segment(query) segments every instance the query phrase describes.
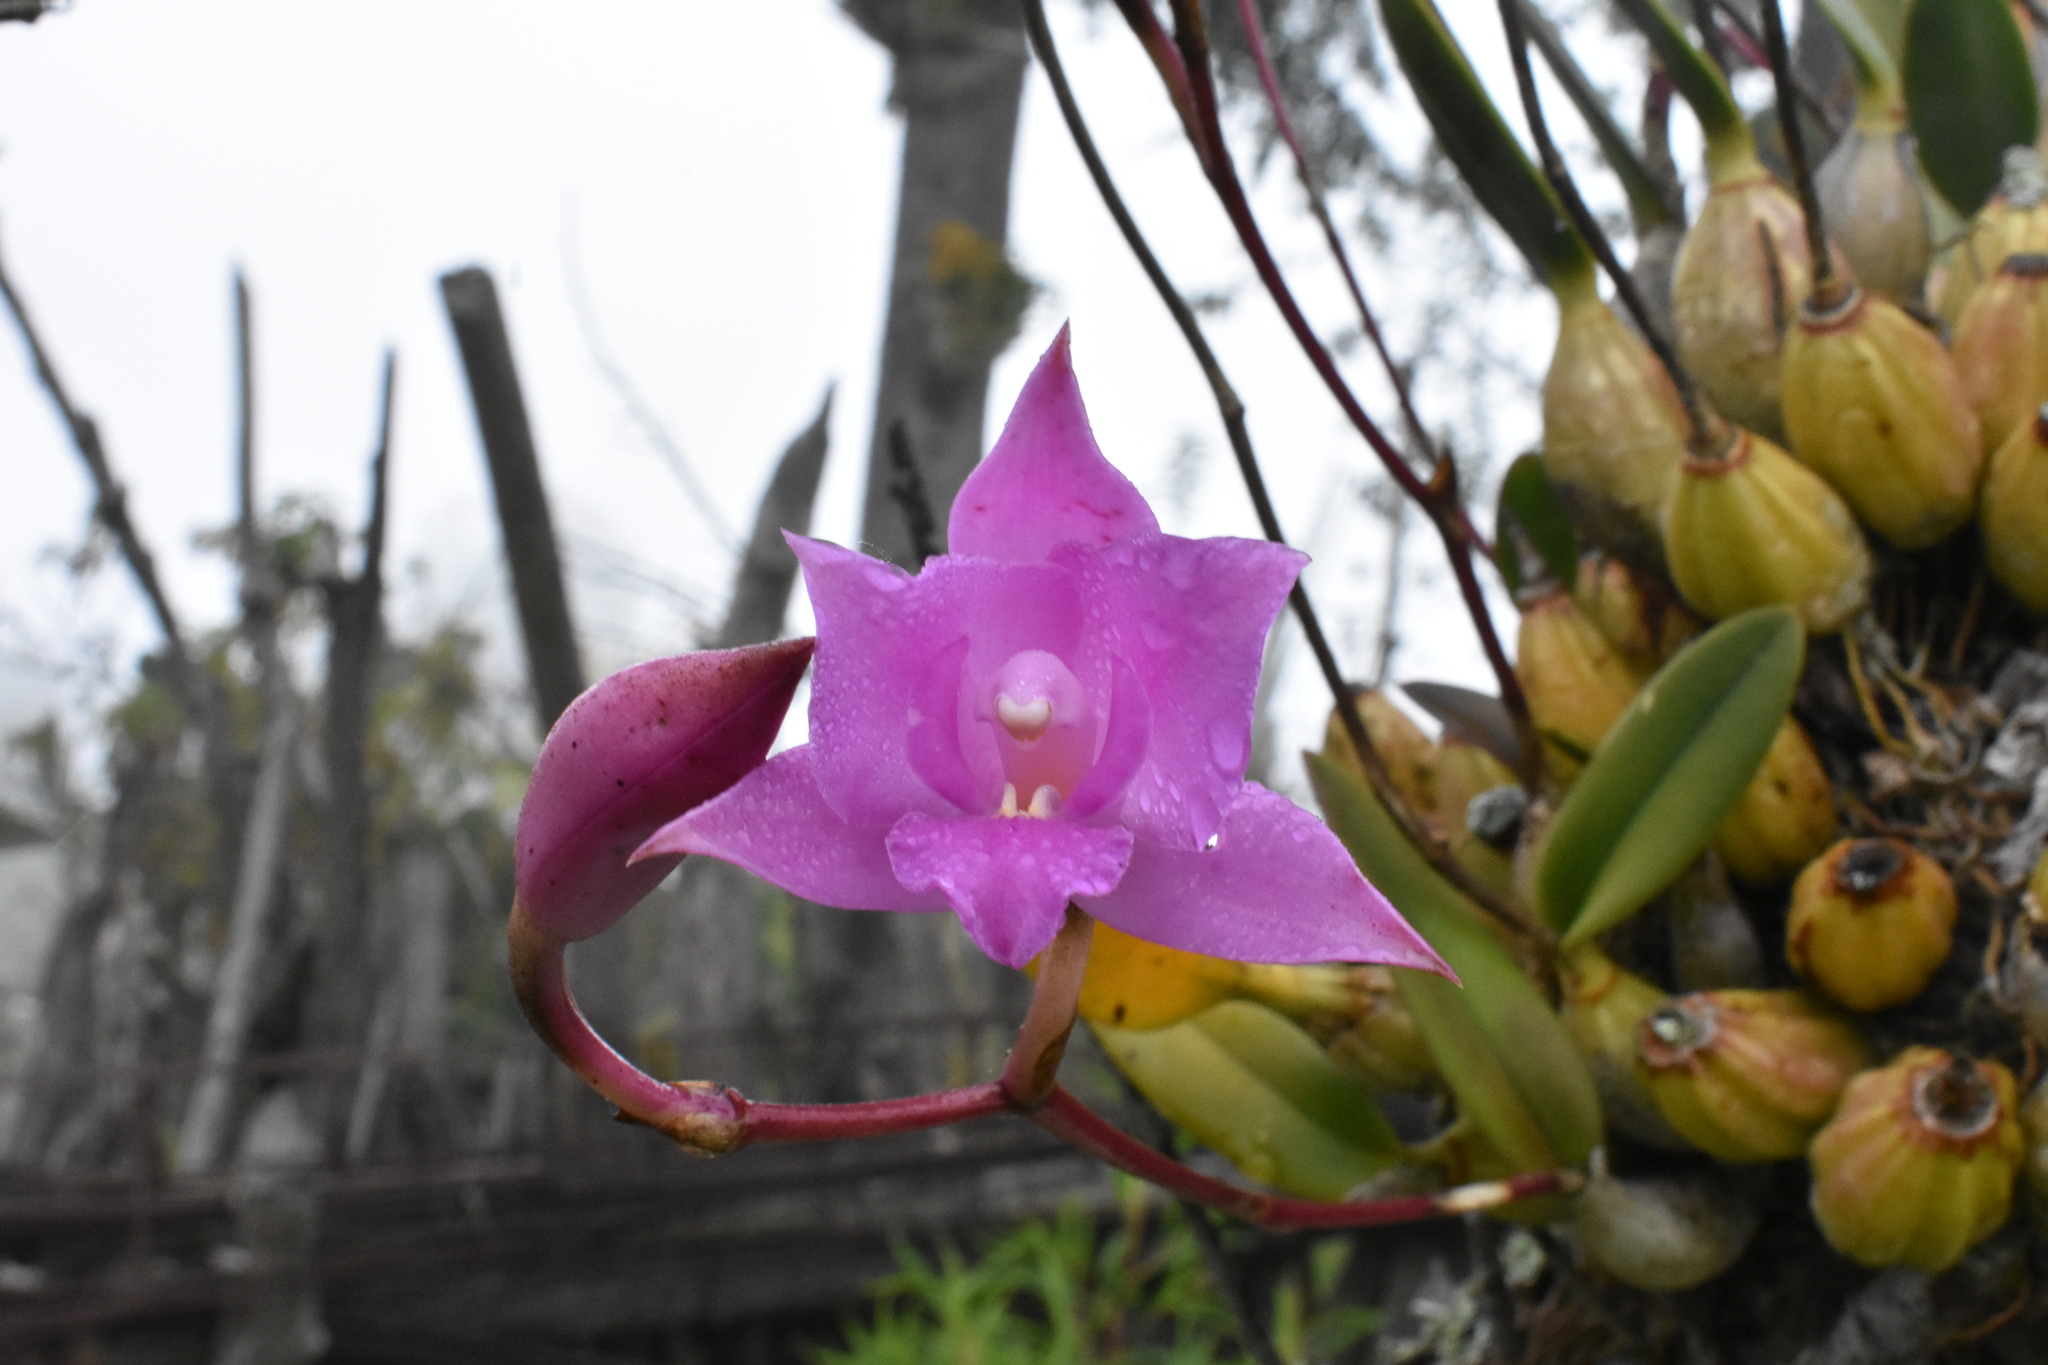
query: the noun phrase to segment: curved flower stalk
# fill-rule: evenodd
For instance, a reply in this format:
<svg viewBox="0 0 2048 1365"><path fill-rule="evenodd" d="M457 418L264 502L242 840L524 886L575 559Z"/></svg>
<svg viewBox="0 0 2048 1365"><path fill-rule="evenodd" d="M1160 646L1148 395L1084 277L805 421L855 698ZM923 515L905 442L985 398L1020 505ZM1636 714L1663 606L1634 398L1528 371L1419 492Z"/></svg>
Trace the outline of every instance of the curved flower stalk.
<svg viewBox="0 0 2048 1365"><path fill-rule="evenodd" d="M1487 1207L1574 1184L1572 1173L1546 1172L1395 1201L1330 1203L1253 1193L1199 1174L1113 1129L1057 1084L1056 1069L1073 1025L1094 919L1166 946L1254 962L1374 961L1450 975L1440 958L1370 885L1322 822L1244 777L1261 644L1305 557L1269 542L1166 536L1137 490L1102 457L1088 429L1063 330L1031 376L999 443L958 495L948 528L953 550L914 575L829 544L793 536L819 623L808 743L761 762L812 645L798 642L660 661L608 678L567 712L545 746L523 814L510 937L514 986L532 1024L571 1068L630 1118L705 1156L759 1141L828 1139L905 1131L1011 1111L1164 1188L1272 1227L1363 1225ZM611 924L683 854L728 859L801 896L850 908L953 912L989 956L1014 968L1037 959L1034 995L1001 1078L959 1090L850 1105L761 1104L712 1081L661 1082L638 1071L591 1030L566 986L565 946Z"/></svg>

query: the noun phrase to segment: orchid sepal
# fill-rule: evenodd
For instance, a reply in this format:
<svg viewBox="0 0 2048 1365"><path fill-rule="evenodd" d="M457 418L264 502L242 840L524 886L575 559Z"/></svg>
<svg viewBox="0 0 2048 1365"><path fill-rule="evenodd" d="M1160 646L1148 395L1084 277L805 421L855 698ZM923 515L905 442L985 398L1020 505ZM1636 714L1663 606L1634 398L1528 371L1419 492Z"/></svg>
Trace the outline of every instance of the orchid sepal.
<svg viewBox="0 0 2048 1365"><path fill-rule="evenodd" d="M762 763L811 656L813 641L802 639L730 650L706 651L642 663L607 677L574 700L552 727L539 756L521 809L515 844L515 878L526 915L534 927L566 942L600 933L653 889L678 859L628 861L651 834L679 814L723 792Z"/></svg>

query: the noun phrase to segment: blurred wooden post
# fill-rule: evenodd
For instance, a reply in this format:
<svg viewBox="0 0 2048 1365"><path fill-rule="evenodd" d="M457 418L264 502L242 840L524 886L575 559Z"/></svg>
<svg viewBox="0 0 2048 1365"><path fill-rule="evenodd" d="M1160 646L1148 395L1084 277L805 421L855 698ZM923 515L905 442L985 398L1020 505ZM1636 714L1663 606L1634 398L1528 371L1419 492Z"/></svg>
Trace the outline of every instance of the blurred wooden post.
<svg viewBox="0 0 2048 1365"><path fill-rule="evenodd" d="M585 687L571 621L558 548L506 325L492 277L482 268L473 266L446 273L439 279L445 307L460 351L490 472L542 733Z"/></svg>

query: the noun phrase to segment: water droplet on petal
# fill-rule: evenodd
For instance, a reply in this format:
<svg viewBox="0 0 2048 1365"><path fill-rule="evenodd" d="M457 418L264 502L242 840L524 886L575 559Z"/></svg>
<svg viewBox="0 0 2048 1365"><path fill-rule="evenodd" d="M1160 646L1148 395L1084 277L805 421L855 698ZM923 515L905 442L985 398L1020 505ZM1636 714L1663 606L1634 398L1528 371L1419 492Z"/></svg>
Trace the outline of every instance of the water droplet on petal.
<svg viewBox="0 0 2048 1365"><path fill-rule="evenodd" d="M1219 719L1211 723L1209 735L1210 756L1218 769L1226 771L1241 771L1247 762L1247 728L1225 719Z"/></svg>

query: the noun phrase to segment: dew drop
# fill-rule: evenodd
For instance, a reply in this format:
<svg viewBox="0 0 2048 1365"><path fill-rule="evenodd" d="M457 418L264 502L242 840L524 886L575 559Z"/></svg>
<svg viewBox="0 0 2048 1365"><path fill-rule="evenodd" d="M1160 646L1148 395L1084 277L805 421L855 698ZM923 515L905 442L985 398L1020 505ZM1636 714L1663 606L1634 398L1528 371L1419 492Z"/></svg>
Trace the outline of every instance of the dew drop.
<svg viewBox="0 0 2048 1365"><path fill-rule="evenodd" d="M1210 756L1217 769L1228 771L1241 771L1248 759L1247 748L1248 736L1246 730L1226 720L1220 719L1212 722L1209 733Z"/></svg>

